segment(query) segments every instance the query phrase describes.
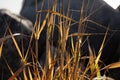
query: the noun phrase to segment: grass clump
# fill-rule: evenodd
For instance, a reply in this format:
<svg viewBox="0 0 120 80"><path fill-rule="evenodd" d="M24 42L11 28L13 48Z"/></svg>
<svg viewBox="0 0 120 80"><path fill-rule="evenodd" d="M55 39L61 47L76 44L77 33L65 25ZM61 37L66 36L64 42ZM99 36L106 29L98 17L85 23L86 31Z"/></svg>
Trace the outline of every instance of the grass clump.
<svg viewBox="0 0 120 80"><path fill-rule="evenodd" d="M36 11L36 20L32 33L30 37L29 44L25 53L24 48L22 45L22 50L20 49L21 45L19 46L16 41L16 39L10 30L9 28L8 30L9 32L15 47L21 60L22 65L17 71L13 72L9 65L7 65L11 74L11 76L8 80L55 80L98 80L103 77L101 74L101 70L110 69L120 67L119 62L108 65L101 68L101 64L102 62L100 59L107 35L108 32L101 34L97 33L85 33L85 29L84 27L88 24L83 22L87 20L86 16L85 18L84 15L83 10L84 4L82 7L80 13L81 11L81 15L80 22L78 22L72 19L72 15L69 12L70 3L69 2L67 11L66 15L62 9L58 11L56 9L57 4L55 1L51 8L47 9L49 10L44 10ZM104 34L103 42L102 43L98 53L97 53L91 48L90 43L88 46L89 52L87 56L83 56L82 51L82 47L89 36L96 35L102 35ZM39 39L41 38L42 32L45 28L46 30L46 42L45 46L46 45L45 57L44 66L39 62ZM78 25L78 32L74 33L71 33L69 32L72 25L77 23ZM56 40L57 40L57 46L54 46L54 42L55 28L57 28L58 32ZM44 19L41 24L40 22L40 17L42 16L42 12L45 12L46 14ZM0 53L2 50L2 46L4 43L4 41L1 45L0 49ZM34 45L35 50L33 50L33 48L32 43L34 43L35 47ZM107 79L109 77L104 76L104 78L106 78ZM31 58L29 61L29 57ZM55 22L58 21L58 23ZM67 43L70 42L69 44ZM85 36L85 40L84 38ZM87 60L87 64L86 62Z"/></svg>

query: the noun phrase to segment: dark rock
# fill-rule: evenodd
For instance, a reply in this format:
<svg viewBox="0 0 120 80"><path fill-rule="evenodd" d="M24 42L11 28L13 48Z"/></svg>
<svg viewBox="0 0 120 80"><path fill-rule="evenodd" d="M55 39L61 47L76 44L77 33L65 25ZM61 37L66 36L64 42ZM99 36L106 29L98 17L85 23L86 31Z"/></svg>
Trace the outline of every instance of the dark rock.
<svg viewBox="0 0 120 80"><path fill-rule="evenodd" d="M117 8L118 11L120 11L120 4Z"/></svg>
<svg viewBox="0 0 120 80"><path fill-rule="evenodd" d="M32 23L28 20L18 15L16 15L12 13L7 10L3 9L1 9L0 12L0 28L1 26L0 31L0 46L1 46L3 42L2 51L0 54L0 72L1 70L0 76L0 80L8 80L8 78L12 76L12 74L10 70L12 70L14 74L22 65L23 67L23 63L21 58L19 54L18 55L18 51L13 41L10 33L9 31L10 29L17 43L19 48L21 51L22 52L22 47L24 47L24 50L23 51L25 53L28 47L29 41L30 36L32 32L31 33L32 27ZM24 55L23 53L21 54Z"/></svg>

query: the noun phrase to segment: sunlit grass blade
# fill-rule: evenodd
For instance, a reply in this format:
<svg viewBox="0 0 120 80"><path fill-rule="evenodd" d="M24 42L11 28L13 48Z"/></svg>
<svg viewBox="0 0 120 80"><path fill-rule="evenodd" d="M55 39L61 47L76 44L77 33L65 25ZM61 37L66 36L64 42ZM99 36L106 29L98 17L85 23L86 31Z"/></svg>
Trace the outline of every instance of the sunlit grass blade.
<svg viewBox="0 0 120 80"><path fill-rule="evenodd" d="M33 80L32 73L31 69L28 67L28 71L30 80Z"/></svg>
<svg viewBox="0 0 120 80"><path fill-rule="evenodd" d="M114 62L116 63L112 63L108 65L101 69L102 70L107 69L111 69L120 68L120 62Z"/></svg>
<svg viewBox="0 0 120 80"><path fill-rule="evenodd" d="M3 41L0 46L0 58L2 55L3 46L4 42Z"/></svg>
<svg viewBox="0 0 120 80"><path fill-rule="evenodd" d="M26 74L26 69L24 67L23 72L24 80L28 80L28 76Z"/></svg>
<svg viewBox="0 0 120 80"><path fill-rule="evenodd" d="M92 50L90 46L90 44L88 44L89 52L89 65L90 63L91 74L93 74L96 69L95 64L94 60L95 62L95 58Z"/></svg>
<svg viewBox="0 0 120 80"><path fill-rule="evenodd" d="M79 23L77 21L73 20L73 19L68 17L64 15L59 12L48 10L39 10L41 11L37 11L41 13L42 12L48 12L53 14L57 16L61 16L60 17L65 19L68 20L72 21L76 23Z"/></svg>
<svg viewBox="0 0 120 80"><path fill-rule="evenodd" d="M49 13L46 13L48 14L44 17L46 18L44 19L42 24L40 28L40 21L36 21L35 25L36 29L35 34L34 32L35 38L36 39L38 40L42 31L44 28L46 24L48 17L49 17ZM37 24L38 24L38 25L37 26Z"/></svg>
<svg viewBox="0 0 120 80"><path fill-rule="evenodd" d="M105 34L103 41L99 50L98 55L95 61L95 65L97 70L98 68L97 76L101 76L101 75L98 63L100 59L102 52L102 51L104 47L105 42L108 32L109 28L108 28Z"/></svg>
<svg viewBox="0 0 120 80"><path fill-rule="evenodd" d="M98 55L95 61L95 64L98 64L99 61L102 53L102 51L104 47L105 42L107 35L108 31L106 31L106 33L104 37L103 41L99 50Z"/></svg>
<svg viewBox="0 0 120 80"><path fill-rule="evenodd" d="M23 57L20 49L17 43L15 38L12 33L10 29L8 29L12 39L15 46L17 50L19 55L23 62L25 62L24 59L24 57Z"/></svg>
<svg viewBox="0 0 120 80"><path fill-rule="evenodd" d="M18 76L19 76L20 73L24 71L22 70L26 68L25 67L30 65L28 62L27 64L22 66L14 73L12 71L12 76L7 80L13 80Z"/></svg>
<svg viewBox="0 0 120 80"><path fill-rule="evenodd" d="M1 58L3 47L5 39L6 40L11 38L11 35L6 35L7 31L8 31L8 27L7 26L5 33L4 32L4 37L2 38L0 38L0 44L1 42L0 47L0 56ZM15 33L15 34L12 35L14 36L19 36L20 34L19 33Z"/></svg>
<svg viewBox="0 0 120 80"><path fill-rule="evenodd" d="M12 76L14 76L14 72L13 71L9 65L8 64L5 58L4 60ZM16 79L18 78L14 77L14 80L18 80ZM12 80L13 80L13 79L9 79Z"/></svg>

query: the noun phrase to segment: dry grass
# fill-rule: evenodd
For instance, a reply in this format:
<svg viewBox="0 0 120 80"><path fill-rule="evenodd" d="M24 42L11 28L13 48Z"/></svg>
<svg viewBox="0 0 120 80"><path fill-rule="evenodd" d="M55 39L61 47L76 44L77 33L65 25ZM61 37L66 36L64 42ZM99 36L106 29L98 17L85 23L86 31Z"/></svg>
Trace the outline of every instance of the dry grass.
<svg viewBox="0 0 120 80"><path fill-rule="evenodd" d="M37 11L38 13L36 19L36 21L34 25L34 29L31 35L30 41L26 53L23 53L20 49L21 46L18 45L15 38L14 33L13 35L9 28L8 30L9 32L13 41L15 47L16 47L19 56L23 65L15 72L12 71L9 65L7 65L11 74L11 76L8 80L51 80L91 80L96 77L96 80L100 79L97 77L102 76L100 71L102 70L115 68L120 67L120 62L114 63L109 65L102 68L101 68L99 63L102 52L105 42L107 34L107 29L103 40L103 41L99 50L98 55L92 50L90 45L88 46L89 50L89 56L81 56L82 54L81 47L84 43L84 41L80 43L80 42L84 36L99 35L103 35L101 34L95 33L97 34L88 33L84 33L84 30L81 26L83 26L83 22L87 19L85 18L80 18L79 27L77 32L73 34L69 34L70 26L75 23L76 23L76 21L72 19L68 12L66 16L60 12L56 12L56 4L55 2L51 10L46 10ZM38 60L39 51L38 48L38 42L41 35L42 30L44 29L47 24L46 45L46 60L43 67L41 65ZM53 37L54 31L54 27L56 27L56 24L59 31L59 36L57 50L54 50L53 44L53 40L51 40L54 36ZM43 13L41 12L45 12L47 13L44 19L42 25L40 22L40 18L38 17L39 13ZM72 47L70 51L69 51L66 49L68 37L69 38L71 39L71 45ZM35 42L34 40L35 46L35 52L31 49L32 39L35 38ZM59 25L55 23L56 16L59 16ZM2 47L4 43L4 39L0 47L0 55L2 55ZM85 59L89 60L87 65L88 66L84 67L84 60L87 60ZM28 60L29 54L32 55L32 59L30 63ZM77 39L76 42L73 42L73 38L75 35ZM20 73L23 73L23 77L19 76ZM6 39L6 36L3 38ZM99 24L97 23L97 25L101 25ZM83 29L83 31L81 30L82 29ZM23 49L24 51L24 46Z"/></svg>

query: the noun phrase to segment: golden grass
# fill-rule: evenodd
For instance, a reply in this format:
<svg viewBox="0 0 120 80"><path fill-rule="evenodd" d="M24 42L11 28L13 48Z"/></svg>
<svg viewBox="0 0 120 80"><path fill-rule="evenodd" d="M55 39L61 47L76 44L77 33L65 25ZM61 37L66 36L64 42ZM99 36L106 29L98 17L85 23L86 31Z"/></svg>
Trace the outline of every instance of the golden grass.
<svg viewBox="0 0 120 80"><path fill-rule="evenodd" d="M75 32L77 33L69 34L70 25L71 26L73 21L75 23L77 22L71 18L69 14L66 16L60 12L56 12L56 5L58 4L54 4L52 8L52 10L46 10L37 11L37 13L47 12L45 13L47 13L44 20L42 24L40 24L40 20L38 16L39 14L36 15L36 21L34 27L33 33L31 35L30 41L26 55L23 54L19 47L20 47L17 43L16 39L15 38L10 29L8 29L15 47L17 47L16 48L23 64L23 66L21 67L15 72L12 71L9 65L7 65L11 74L11 77L7 80L91 80L95 77L97 77L101 76L101 75L100 71L104 69L109 69L116 68L120 67L120 62L113 63L109 65L104 67L105 68L100 68L100 66L98 63L100 62L100 58L102 53L102 50L104 47L105 42L107 34L107 30L106 33L84 33L84 31L80 30L79 31L79 33ZM90 45L88 46L89 50L89 56L87 56L81 57L82 54L81 47L83 43L79 44L80 42L79 43L80 39L82 42L82 37L86 36L90 36L93 35L105 35L99 51L97 56L96 53L92 50ZM46 57L45 66L41 66L41 65L38 60L39 51L38 48L38 41L41 35L41 33L45 27L47 24L46 45ZM50 47L54 45L50 43L54 43L50 40L55 36L53 36L54 32L54 27L56 27L55 20L57 15L58 17L59 15L59 25L57 25L57 27L59 31L59 37L58 41L59 41L57 49L57 51L55 51L53 50L55 49ZM67 42L68 38L71 38L71 45L72 47L70 52L66 50ZM32 38L35 38L35 53L31 48L31 44ZM91 20L87 20L87 18L81 18L79 25L80 26L83 26L83 23L86 19L86 21L90 21ZM29 56L28 57L29 52L31 54L32 58L31 62L28 62L27 59ZM87 59L89 59L88 63L86 67L84 67L83 61ZM2 49L4 42L5 41L3 41L0 47L0 55L2 55ZM74 43L73 41L73 37L76 36L78 39L79 40ZM100 26L102 25L92 21L90 22L92 22ZM19 76L20 73L23 73L23 77ZM61 57L57 57L58 54ZM80 27L79 27L79 29L83 29ZM87 73L90 72L89 74ZM57 63L57 67L56 65Z"/></svg>

